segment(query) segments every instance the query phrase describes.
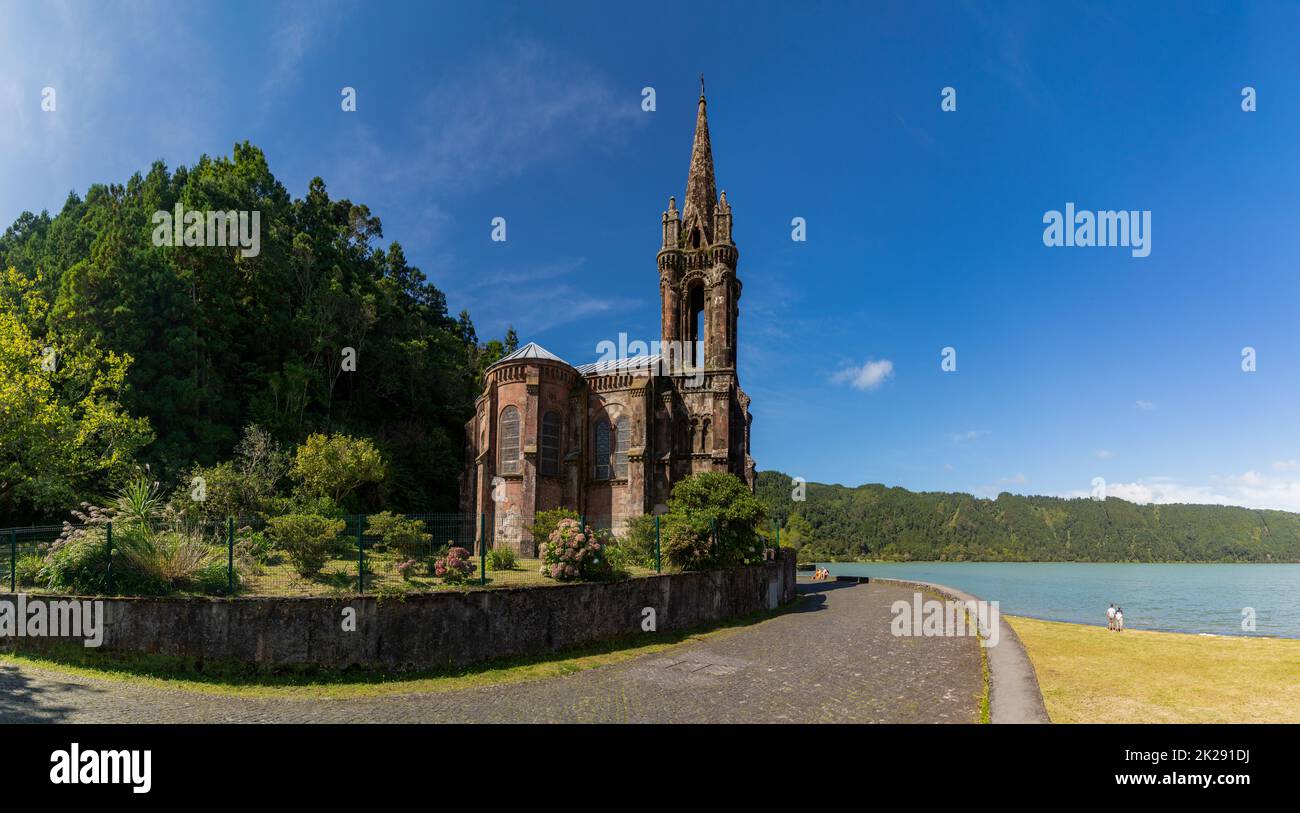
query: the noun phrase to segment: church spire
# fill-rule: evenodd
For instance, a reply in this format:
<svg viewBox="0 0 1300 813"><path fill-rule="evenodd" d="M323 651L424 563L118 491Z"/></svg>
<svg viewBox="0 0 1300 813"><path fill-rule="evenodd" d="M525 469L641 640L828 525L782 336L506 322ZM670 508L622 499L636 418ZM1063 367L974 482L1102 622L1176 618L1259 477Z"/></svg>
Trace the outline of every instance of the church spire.
<svg viewBox="0 0 1300 813"><path fill-rule="evenodd" d="M685 235L690 239L694 229L698 227L701 231L701 246L710 243L714 235L714 210L717 196L711 147L707 121L703 74L701 74L701 93L698 105L697 119L682 216Z"/></svg>

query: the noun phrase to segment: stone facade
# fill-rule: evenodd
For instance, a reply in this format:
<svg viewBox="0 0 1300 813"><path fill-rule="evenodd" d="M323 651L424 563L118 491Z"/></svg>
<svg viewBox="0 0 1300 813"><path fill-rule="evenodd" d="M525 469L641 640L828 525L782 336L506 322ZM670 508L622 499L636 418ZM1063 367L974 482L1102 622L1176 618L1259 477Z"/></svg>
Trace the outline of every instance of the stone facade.
<svg viewBox="0 0 1300 813"><path fill-rule="evenodd" d="M740 388L737 373L737 328L741 287L736 271L739 253L732 239L732 214L725 192L717 196L704 96L702 88L684 204L680 213L673 197L663 217L658 265L661 312L660 352L615 359L574 367L532 342L489 367L473 419L466 424L466 464L461 483L461 510L486 515L495 544L505 543L527 556L534 555L536 544L528 530L537 512L566 506L587 516L589 524L620 531L630 518L662 509L676 481L699 471L731 471L753 487L754 463L750 455L750 400Z"/></svg>

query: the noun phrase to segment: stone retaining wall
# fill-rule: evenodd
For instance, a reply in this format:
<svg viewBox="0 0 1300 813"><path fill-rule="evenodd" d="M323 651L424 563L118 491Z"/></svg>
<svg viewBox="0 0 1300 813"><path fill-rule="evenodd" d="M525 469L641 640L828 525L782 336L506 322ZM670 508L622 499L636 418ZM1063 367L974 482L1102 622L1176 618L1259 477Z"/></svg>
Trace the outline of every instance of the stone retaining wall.
<svg viewBox="0 0 1300 813"><path fill-rule="evenodd" d="M601 583L408 594L404 599L308 597L186 598L103 598L103 640L99 650L154 653L225 662L245 662L269 669L310 665L339 669L355 666L401 670L463 665L499 657L553 652L631 634L641 634L651 608L657 632L677 632L774 608L794 600L796 584L793 551L782 550L778 560L760 565L699 573L682 573ZM0 649L36 652L77 639L42 637L1 637ZM28 594L27 604L68 601L68 596ZM0 592L0 603L15 604L15 595Z"/></svg>

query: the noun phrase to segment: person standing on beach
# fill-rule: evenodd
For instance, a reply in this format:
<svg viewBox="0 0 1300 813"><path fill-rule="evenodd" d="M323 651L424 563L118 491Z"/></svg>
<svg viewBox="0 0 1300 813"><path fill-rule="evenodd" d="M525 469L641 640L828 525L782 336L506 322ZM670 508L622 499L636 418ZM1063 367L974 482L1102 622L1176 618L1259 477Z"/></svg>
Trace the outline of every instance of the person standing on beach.
<svg viewBox="0 0 1300 813"><path fill-rule="evenodd" d="M1123 627L1123 615L1122 608L1116 608L1115 613L1115 627L1116 631L1122 631Z"/></svg>
<svg viewBox="0 0 1300 813"><path fill-rule="evenodd" d="M1108 626L1108 630L1112 631L1115 629L1116 613L1116 607L1112 602L1107 610Z"/></svg>

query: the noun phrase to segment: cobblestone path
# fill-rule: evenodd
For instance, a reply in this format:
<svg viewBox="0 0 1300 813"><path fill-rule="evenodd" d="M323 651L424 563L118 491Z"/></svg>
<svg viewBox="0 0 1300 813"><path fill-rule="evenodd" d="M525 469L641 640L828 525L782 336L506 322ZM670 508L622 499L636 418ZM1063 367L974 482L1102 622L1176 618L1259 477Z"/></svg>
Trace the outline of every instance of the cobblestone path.
<svg viewBox="0 0 1300 813"><path fill-rule="evenodd" d="M892 637L889 607L896 599L910 600L911 590L895 585L804 584L798 610L739 630L613 665L567 676L457 691L345 699L249 699L89 678L0 662L0 722L558 722L977 722L982 685L980 650L974 638Z"/></svg>

